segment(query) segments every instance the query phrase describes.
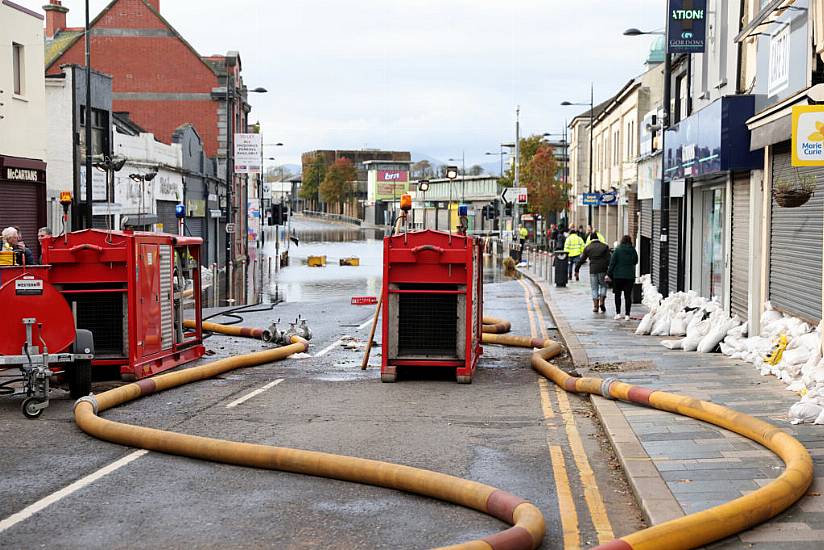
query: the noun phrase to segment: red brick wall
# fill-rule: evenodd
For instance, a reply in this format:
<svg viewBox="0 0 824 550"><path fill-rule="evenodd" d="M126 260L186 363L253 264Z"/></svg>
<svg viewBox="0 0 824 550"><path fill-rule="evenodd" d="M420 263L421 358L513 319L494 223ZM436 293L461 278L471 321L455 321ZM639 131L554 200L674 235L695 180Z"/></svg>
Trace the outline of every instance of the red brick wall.
<svg viewBox="0 0 824 550"><path fill-rule="evenodd" d="M128 92L153 93L197 93L208 94L219 85L217 76L197 55L175 36L163 37L128 36L124 37L98 36L92 34L92 67L113 77L114 94ZM136 122L163 142L170 143L173 130L184 123L192 123L203 139L205 152L210 156L217 155L217 113L221 103L207 99L195 101L187 98L180 100L113 100L114 111L128 111ZM167 29L162 21L140 0L120 0L95 25L94 29ZM49 73L57 73L61 64L72 63L84 65L85 45L81 38L51 66Z"/></svg>

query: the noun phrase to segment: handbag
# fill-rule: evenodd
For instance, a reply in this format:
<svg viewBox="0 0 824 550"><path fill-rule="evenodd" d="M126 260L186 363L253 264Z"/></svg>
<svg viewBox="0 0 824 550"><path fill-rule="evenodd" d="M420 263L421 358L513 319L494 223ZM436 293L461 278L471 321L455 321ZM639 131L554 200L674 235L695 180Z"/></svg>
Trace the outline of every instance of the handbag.
<svg viewBox="0 0 824 550"><path fill-rule="evenodd" d="M612 288L613 280L609 275L605 275L604 280L604 282L608 288Z"/></svg>

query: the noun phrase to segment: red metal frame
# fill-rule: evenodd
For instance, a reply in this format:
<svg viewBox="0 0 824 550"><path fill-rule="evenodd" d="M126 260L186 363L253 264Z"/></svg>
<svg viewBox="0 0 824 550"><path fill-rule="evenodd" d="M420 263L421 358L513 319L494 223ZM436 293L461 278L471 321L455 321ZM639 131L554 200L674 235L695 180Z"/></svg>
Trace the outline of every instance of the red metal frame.
<svg viewBox="0 0 824 550"><path fill-rule="evenodd" d="M150 376L202 357L205 351L202 341L201 284L199 267L192 270L193 288L192 298L196 328L183 331L183 340L178 342L173 332L171 344L162 345L161 307L171 307L174 319L174 293L173 280L177 250L189 257L198 267L202 239L168 234L124 231L111 232L91 229L43 239L43 262L50 265L50 280L64 295L126 293L127 299L128 357L95 359L92 365L120 365L121 376L127 379L138 379ZM160 272L160 247L170 247L171 257L169 271ZM161 281L168 283L169 295L161 295Z"/></svg>
<svg viewBox="0 0 824 550"><path fill-rule="evenodd" d="M395 374L395 367L428 366L455 368L457 377L472 378L481 354L483 282L482 265L482 245L478 239L431 230L424 230L384 238L384 249L382 319L382 374ZM464 356L463 360L437 359L416 359L390 358L390 322L391 314L390 295L397 294L465 295L465 316L466 322ZM391 287L400 284L423 284L438 285L451 284L464 286L461 290L441 289L400 289Z"/></svg>

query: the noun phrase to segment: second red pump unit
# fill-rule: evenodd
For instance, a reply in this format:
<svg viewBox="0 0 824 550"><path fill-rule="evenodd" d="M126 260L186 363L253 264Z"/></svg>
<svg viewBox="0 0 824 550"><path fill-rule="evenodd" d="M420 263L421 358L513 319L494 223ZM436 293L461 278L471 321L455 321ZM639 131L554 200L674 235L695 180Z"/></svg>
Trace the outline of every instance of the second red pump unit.
<svg viewBox="0 0 824 550"><path fill-rule="evenodd" d="M384 281L382 315L382 355L381 378L384 383L397 381L398 368L437 367L454 369L458 383L470 383L481 353L483 284L482 249L480 241L472 237L429 230L423 230L384 238Z"/></svg>

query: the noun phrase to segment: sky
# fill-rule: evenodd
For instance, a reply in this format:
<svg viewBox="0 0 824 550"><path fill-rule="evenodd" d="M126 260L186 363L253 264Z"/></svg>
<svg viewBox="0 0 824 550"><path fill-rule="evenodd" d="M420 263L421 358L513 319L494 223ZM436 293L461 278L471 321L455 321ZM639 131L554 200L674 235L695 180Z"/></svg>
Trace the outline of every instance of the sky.
<svg viewBox="0 0 824 550"><path fill-rule="evenodd" d="M618 91L629 79L640 74L653 37L622 37L625 28L662 29L666 13L666 0L199 0L160 0L161 14L203 55L240 51L245 82L249 88L266 87L268 94L250 94L250 122L261 121L265 143L283 142L285 146L265 152L283 164L298 163L302 152L318 149L376 148L407 151L444 161L465 156L466 166L499 161L485 152L497 152L501 143L514 141L516 108L520 106L522 135L562 132L566 121L587 107L561 107L561 101L588 102L590 83L594 84L596 105ZM83 26L84 0L62 0L69 9L68 26ZM38 13L48 0L14 0ZM92 19L109 0L90 0Z"/></svg>

